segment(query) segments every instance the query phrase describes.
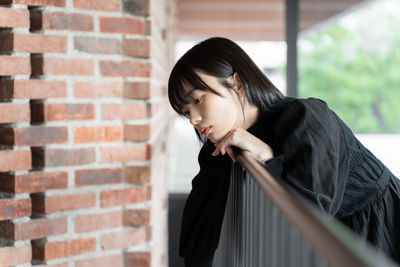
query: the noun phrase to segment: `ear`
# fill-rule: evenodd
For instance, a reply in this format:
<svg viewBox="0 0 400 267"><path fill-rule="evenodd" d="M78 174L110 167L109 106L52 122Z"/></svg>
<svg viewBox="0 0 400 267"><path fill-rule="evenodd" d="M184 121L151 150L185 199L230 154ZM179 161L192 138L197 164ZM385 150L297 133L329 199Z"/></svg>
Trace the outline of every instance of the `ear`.
<svg viewBox="0 0 400 267"><path fill-rule="evenodd" d="M244 89L243 84L238 74L237 73L236 71L232 76L233 78L234 83L237 89L238 93L244 94Z"/></svg>
<svg viewBox="0 0 400 267"><path fill-rule="evenodd" d="M237 72L235 72L232 76L234 81L236 85L241 83L240 77L239 76Z"/></svg>

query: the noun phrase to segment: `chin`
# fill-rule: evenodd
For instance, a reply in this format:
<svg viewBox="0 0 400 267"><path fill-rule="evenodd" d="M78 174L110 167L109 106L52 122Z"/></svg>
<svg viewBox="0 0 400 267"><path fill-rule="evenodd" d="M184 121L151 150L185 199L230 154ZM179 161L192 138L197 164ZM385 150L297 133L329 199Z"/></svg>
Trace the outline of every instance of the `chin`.
<svg viewBox="0 0 400 267"><path fill-rule="evenodd" d="M222 137L220 138L216 138L212 136L208 135L210 136L206 137L214 143L218 143L221 139L222 141Z"/></svg>
<svg viewBox="0 0 400 267"><path fill-rule="evenodd" d="M212 143L216 143L219 141L215 141L217 140L211 135L213 134L209 134L207 137L208 141L209 139Z"/></svg>

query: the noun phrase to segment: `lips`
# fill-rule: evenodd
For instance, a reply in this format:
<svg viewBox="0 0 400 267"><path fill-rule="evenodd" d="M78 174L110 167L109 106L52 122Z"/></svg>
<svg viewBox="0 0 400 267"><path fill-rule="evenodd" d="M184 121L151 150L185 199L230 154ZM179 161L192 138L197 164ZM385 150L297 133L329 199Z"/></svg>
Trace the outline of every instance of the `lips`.
<svg viewBox="0 0 400 267"><path fill-rule="evenodd" d="M211 127L210 125L209 127L201 128L199 128L200 133L205 136L207 136L208 133Z"/></svg>

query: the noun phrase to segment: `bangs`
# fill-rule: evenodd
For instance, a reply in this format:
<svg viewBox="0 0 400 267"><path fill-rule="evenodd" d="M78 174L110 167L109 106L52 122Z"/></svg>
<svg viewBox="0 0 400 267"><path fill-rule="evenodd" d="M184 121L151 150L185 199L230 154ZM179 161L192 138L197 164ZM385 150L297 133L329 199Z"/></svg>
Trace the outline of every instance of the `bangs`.
<svg viewBox="0 0 400 267"><path fill-rule="evenodd" d="M183 106L189 104L191 100L190 96L190 92L194 90L211 91L217 93L216 91L211 88L198 76L194 70L189 69L182 71L178 69L174 69L171 73L169 80L168 89L168 94L170 103L173 108L178 114L183 115L182 110Z"/></svg>

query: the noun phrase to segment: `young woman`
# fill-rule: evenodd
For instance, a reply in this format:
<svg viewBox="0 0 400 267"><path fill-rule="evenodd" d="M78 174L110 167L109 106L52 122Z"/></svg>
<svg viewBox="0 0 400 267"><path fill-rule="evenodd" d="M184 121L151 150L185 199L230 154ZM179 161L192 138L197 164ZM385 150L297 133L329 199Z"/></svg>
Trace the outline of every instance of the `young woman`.
<svg viewBox="0 0 400 267"><path fill-rule="evenodd" d="M231 163L236 161L235 148L251 152L275 177L280 177L301 194L319 206L322 211L336 218L398 262L400 262L400 233L398 226L400 222L400 182L377 158L358 141L351 131L337 115L321 100L312 98L306 99L299 99L284 97L237 44L225 38L210 38L196 45L180 58L172 70L169 80L168 91L170 104L177 113L188 118L200 140L204 143L198 157L200 170L192 182L192 190L186 202L182 222L180 245L180 255L184 257L186 266L211 266L215 250L218 245L228 192Z"/></svg>

